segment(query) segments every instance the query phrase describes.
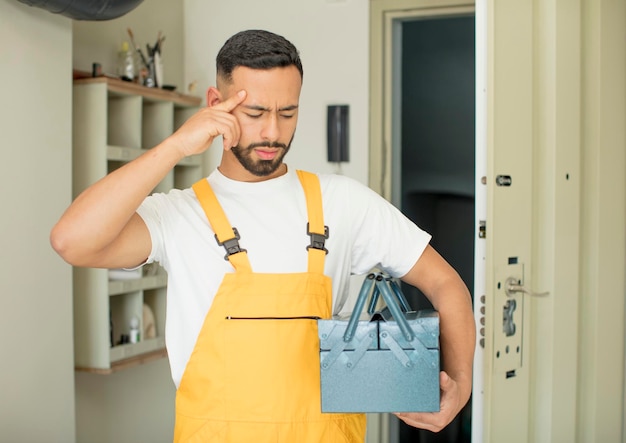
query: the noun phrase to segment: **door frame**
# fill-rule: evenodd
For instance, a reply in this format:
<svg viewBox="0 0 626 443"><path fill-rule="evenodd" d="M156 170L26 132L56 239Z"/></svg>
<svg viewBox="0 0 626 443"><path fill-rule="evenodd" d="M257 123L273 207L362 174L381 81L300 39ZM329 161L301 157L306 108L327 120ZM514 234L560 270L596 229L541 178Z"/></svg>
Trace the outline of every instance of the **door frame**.
<svg viewBox="0 0 626 443"><path fill-rule="evenodd" d="M400 90L399 86L400 73L393 70L399 52L396 46L399 42L398 24L405 21L423 18L446 18L458 16L476 16L476 3L472 0L371 0L370 5L370 120L369 169L369 186L385 198L399 207L400 171L400 153L396 146L401 146L399 119L395 118L400 111ZM487 163L486 140L486 102L484 84L487 78L479 79L479 75L486 74L486 52L480 53L477 45L476 60L476 167L475 178L479 181L486 173ZM396 443L392 438L395 427L388 414L368 417L368 435L367 442ZM474 294L484 294L486 272L485 263L486 243L477 230L475 236ZM482 442L482 418L483 402L482 395L473 394L472 399L472 441ZM479 220L486 219L486 188L482 182L475 185L475 226L479 227ZM477 341L474 374L474 391L482 393L482 349ZM475 312L477 325L480 320Z"/></svg>
<svg viewBox="0 0 626 443"><path fill-rule="evenodd" d="M394 82L399 79L398 74L393 72L394 60L394 51L390 50L395 38L395 22L427 17L432 18L465 15L475 15L474 0L371 0L370 21L370 103L369 186L389 201L393 201L394 196L392 191L394 187L392 173L394 161L393 152L395 127L393 123L395 91Z"/></svg>

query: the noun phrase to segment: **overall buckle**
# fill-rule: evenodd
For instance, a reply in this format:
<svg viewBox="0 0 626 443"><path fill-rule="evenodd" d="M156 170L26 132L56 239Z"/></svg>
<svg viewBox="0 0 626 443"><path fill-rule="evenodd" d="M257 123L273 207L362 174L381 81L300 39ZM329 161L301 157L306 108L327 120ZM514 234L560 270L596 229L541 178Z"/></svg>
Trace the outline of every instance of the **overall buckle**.
<svg viewBox="0 0 626 443"><path fill-rule="evenodd" d="M307 222L307 233L311 239L311 244L306 247L307 251L311 248L321 250L328 254L328 250L325 247L325 241L329 236L329 230L328 226L324 226L324 234L314 233L310 231L310 226Z"/></svg>
<svg viewBox="0 0 626 443"><path fill-rule="evenodd" d="M247 252L246 249L242 249L239 244L240 236L237 229L234 226L232 229L235 237L224 241L225 242L220 242L216 233L215 238L219 246L223 246L225 248L226 252L224 259L228 261L229 256L242 252Z"/></svg>

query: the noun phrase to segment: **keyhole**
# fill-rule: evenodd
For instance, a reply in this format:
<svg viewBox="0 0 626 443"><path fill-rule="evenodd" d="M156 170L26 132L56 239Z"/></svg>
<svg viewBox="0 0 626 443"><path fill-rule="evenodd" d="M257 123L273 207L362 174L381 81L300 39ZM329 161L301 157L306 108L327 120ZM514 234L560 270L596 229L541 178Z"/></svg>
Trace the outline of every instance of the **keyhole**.
<svg viewBox="0 0 626 443"><path fill-rule="evenodd" d="M514 322L514 312L516 308L516 301L513 299L509 299L506 303L503 308L503 331L507 337L513 336L516 331L516 326Z"/></svg>

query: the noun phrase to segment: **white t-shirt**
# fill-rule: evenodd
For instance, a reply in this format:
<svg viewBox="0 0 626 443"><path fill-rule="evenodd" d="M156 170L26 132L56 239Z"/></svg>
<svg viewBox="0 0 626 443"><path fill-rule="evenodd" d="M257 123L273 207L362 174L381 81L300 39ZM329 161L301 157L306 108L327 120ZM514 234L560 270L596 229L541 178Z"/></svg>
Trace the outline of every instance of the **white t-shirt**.
<svg viewBox="0 0 626 443"><path fill-rule="evenodd" d="M149 196L137 211L148 227L152 241L152 250L147 262L159 262L168 272L166 340L173 380L178 386L204 320L225 273L235 272L225 257L225 249L219 245L192 188ZM377 267L396 277L404 276L417 261L430 240L430 235L418 228L392 205L370 189L345 176L318 174L321 184L325 226L329 227L329 237L326 242L325 274L332 278L333 296L333 314L341 310L348 296L350 274L364 274ZM207 178L232 226L236 227L241 237L240 246L246 249L253 272L266 273L306 272L310 238L307 234L307 216L305 196L295 170L275 179L254 183L232 181L216 170Z"/></svg>

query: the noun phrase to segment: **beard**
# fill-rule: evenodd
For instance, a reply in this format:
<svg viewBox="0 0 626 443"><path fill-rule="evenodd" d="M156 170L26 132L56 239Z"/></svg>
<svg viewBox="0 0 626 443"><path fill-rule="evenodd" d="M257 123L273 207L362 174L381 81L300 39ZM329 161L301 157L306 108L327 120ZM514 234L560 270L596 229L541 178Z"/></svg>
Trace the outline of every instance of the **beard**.
<svg viewBox="0 0 626 443"><path fill-rule="evenodd" d="M283 164L283 159L289 150L294 137L287 144L276 142L265 142L253 143L245 147L238 145L231 148L231 151L246 170L256 176L261 177L265 177L274 173ZM253 153L254 149L260 147L279 148L279 150L274 158L270 160L258 159L253 158Z"/></svg>

